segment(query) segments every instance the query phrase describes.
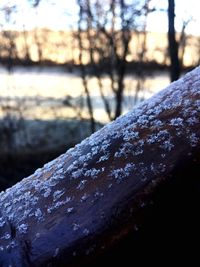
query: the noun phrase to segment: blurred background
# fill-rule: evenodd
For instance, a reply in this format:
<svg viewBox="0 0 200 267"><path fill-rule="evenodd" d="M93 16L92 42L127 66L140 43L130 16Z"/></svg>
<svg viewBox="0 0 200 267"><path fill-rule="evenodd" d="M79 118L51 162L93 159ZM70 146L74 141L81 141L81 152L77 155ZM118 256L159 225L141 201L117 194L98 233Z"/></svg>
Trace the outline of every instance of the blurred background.
<svg viewBox="0 0 200 267"><path fill-rule="evenodd" d="M8 1L0 0L0 191L31 173L37 168L65 151L110 121L125 113L143 100L148 98L186 72L198 65L200 61L199 9L200 3L195 0L163 0L29 0L12 0Z"/></svg>

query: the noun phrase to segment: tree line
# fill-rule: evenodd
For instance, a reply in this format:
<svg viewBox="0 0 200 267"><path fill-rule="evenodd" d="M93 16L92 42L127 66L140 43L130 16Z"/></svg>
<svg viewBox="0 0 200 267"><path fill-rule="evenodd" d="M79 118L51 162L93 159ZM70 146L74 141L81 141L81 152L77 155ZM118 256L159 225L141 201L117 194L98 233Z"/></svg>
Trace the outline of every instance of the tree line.
<svg viewBox="0 0 200 267"><path fill-rule="evenodd" d="M109 121L112 121L122 114L123 110L123 106L126 74L131 71L129 70L132 63L131 73L134 73L136 81L135 96L135 103L137 100L139 91L143 87L146 75L146 70L143 65L148 64L147 27L149 13L150 14L157 11L160 7L152 5L151 0L130 1L122 0L112 0L108 1L92 0L76 0L78 11L78 17L76 25L69 30L70 34L63 34L59 42L53 40L55 51L66 50L67 55L70 47L71 55L71 61L63 61L63 64L73 65L78 65L83 84L85 103L87 107L91 126L91 132L95 131L94 105L89 87L90 76L95 77L100 95ZM1 48L0 53L0 60L6 64L8 71L12 69L13 62L23 62L23 64L32 62L31 54L33 50L36 56L36 60L38 64L46 63L53 64L55 57L48 61L45 57L45 53L50 54L52 48L48 50L44 45L50 41L51 37L46 29L42 35L41 29L37 28L33 29L30 36L25 24L20 34L21 42L23 45L21 52L23 56L19 56L19 46L16 40L19 39L19 32L11 30L5 30L3 23L2 26L0 41ZM175 28L175 0L166 0L168 7L164 12L168 15L168 35L167 33L168 44L164 52L165 56L165 63L169 65L169 72L171 81L178 79L184 64L184 55L187 44L187 36L185 31L192 18L187 18L183 21L181 33L177 34ZM14 24L18 22L13 21L13 15L17 10L17 6L7 4L1 11L4 16L4 22ZM136 37L134 41L139 40L134 47L137 58L130 62L128 59L133 51L131 48L133 41L133 31ZM37 9L43 0L29 1L31 8ZM110 83L105 85L103 81L105 74L108 78ZM65 102L72 106L70 99Z"/></svg>

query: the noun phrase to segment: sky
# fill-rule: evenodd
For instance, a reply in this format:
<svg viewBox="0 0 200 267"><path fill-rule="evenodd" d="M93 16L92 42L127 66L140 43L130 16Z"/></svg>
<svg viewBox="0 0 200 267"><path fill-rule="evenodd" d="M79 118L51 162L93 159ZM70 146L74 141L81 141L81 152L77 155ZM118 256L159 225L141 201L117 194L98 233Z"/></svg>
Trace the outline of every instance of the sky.
<svg viewBox="0 0 200 267"><path fill-rule="evenodd" d="M17 4L18 6L18 12L12 16L12 25L8 25L9 27L22 28L24 24L26 29L30 29L36 27L43 27L50 28L56 30L65 30L68 28L73 28L76 24L78 11L78 7L76 4L76 0L42 0L37 8L30 8L30 2L27 0L0 0L0 10L2 10L2 7L6 5L11 6ZM200 6L200 0L175 0L176 6L176 30L180 32L184 21L189 19L191 20L186 29L186 32L192 34L196 35L200 35L200 18L199 14ZM148 17L147 26L147 31L158 32L166 32L168 23L167 20L167 14L163 10L167 10L167 0L151 0L151 7L156 6L159 10L150 14ZM3 16L0 16L0 25L5 22Z"/></svg>
<svg viewBox="0 0 200 267"><path fill-rule="evenodd" d="M175 19L176 26L176 30L180 32L182 28L183 22L183 21L187 21L189 19L191 20L186 29L187 33L188 33L200 36L200 18L199 14L200 6L200 1L198 0L175 0L175 4L176 20ZM157 12L150 14L148 18L148 23L147 23L149 32L150 31L157 32L160 32L167 31L168 23L167 19L167 15L165 12L161 11L157 11ZM160 8L161 9L167 9L168 4L168 0L152 0L151 2L151 6L156 6Z"/></svg>

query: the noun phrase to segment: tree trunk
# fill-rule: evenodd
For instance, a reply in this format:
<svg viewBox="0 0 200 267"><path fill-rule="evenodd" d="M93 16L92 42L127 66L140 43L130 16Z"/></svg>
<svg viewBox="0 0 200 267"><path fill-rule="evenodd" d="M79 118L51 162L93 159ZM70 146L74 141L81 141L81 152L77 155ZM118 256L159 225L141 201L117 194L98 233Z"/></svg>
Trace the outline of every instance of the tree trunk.
<svg viewBox="0 0 200 267"><path fill-rule="evenodd" d="M172 179L171 175L180 162L186 165L192 160L199 163L200 135L200 69L199 67L150 99L145 101L132 111L112 122L91 136L75 147L35 172L32 176L28 177L6 191L0 194L0 266L81 266L85 262L108 250L131 233L136 234L142 220L144 212L151 203L153 193L167 181Z"/></svg>
<svg viewBox="0 0 200 267"><path fill-rule="evenodd" d="M81 27L81 25L83 18L83 6L81 5L81 1L78 1L79 6L80 10L79 11L78 30L77 34L78 39L79 51L79 61L81 73L81 76L85 93L86 97L86 102L88 110L90 122L90 125L91 133L95 132L95 125L96 125L95 121L93 108L92 101L90 93L88 86L87 76L85 67L83 61L83 53L84 49L83 44L83 39L82 35L83 31ZM90 33L88 32L87 32L88 34ZM91 52L90 55L91 57ZM89 5L89 2L88 3Z"/></svg>
<svg viewBox="0 0 200 267"><path fill-rule="evenodd" d="M180 66L178 54L178 44L176 40L176 36L174 23L175 15L175 5L174 0L168 0L168 43L169 47L170 63L170 74L171 82L172 82L178 79L180 75Z"/></svg>

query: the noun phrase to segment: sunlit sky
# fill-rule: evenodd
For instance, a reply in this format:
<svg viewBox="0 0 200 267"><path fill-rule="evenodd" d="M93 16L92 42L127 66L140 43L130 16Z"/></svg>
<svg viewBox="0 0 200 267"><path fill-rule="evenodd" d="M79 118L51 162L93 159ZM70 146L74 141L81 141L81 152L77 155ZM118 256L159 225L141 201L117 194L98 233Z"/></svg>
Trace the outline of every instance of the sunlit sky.
<svg viewBox="0 0 200 267"><path fill-rule="evenodd" d="M6 5L11 6L17 4L18 6L18 12L12 15L12 24L7 25L8 27L17 28L17 29L25 27L26 29L30 29L36 27L42 27L51 28L57 30L64 30L69 29L69 27L75 28L76 23L77 19L78 7L75 0L41 0L39 6L36 8L30 8L30 2L27 0L12 0L8 1L4 0L0 0L0 9ZM200 18L199 14L200 6L200 0L175 0L176 6L176 30L180 32L184 21L191 20L186 29L187 33L198 35L200 35ZM167 32L167 14L163 10L167 8L168 0L151 0L151 6L154 7L154 6L159 10L148 15L147 31L155 32ZM5 26L4 18L0 15L0 26L3 22Z"/></svg>

